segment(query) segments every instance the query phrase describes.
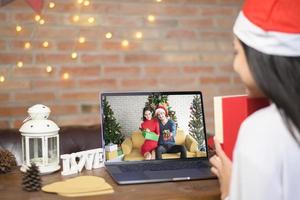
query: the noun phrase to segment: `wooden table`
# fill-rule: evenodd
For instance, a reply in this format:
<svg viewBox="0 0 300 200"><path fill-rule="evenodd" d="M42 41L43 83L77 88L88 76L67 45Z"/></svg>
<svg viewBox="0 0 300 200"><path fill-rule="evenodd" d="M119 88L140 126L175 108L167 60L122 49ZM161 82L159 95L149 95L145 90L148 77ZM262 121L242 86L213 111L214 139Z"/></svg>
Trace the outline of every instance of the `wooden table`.
<svg viewBox="0 0 300 200"><path fill-rule="evenodd" d="M84 197L80 197L75 199L86 199L90 200L94 199L101 200L103 199L108 200L157 200L155 199L164 200L179 200L190 199L197 200L195 199L204 200L220 200L220 194L218 181L217 179L209 180L189 181L148 184L126 185L117 185L108 174L104 168L89 171L85 170L79 174L65 177L60 175L60 172L42 176L43 185L75 177L79 175L91 175L103 177L108 183L112 185L114 192L113 194ZM22 174L18 169L14 169L13 171L6 174L0 174L0 199L11 199L15 200L20 199L24 200L27 199L34 200L45 199L49 200L56 199L72 199L54 194L46 193L41 191L37 192L27 192L22 190L21 182L22 180Z"/></svg>

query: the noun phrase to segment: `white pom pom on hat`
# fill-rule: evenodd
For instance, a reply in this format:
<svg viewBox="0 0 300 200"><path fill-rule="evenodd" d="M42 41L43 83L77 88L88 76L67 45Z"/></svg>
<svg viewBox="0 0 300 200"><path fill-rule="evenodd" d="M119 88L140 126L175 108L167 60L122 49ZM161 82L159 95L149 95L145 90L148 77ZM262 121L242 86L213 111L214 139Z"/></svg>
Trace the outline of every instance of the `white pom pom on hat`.
<svg viewBox="0 0 300 200"><path fill-rule="evenodd" d="M289 56L300 56L300 4L299 0L246 0L242 10L236 20L233 30L235 35L243 42L247 45L261 52L272 55Z"/></svg>

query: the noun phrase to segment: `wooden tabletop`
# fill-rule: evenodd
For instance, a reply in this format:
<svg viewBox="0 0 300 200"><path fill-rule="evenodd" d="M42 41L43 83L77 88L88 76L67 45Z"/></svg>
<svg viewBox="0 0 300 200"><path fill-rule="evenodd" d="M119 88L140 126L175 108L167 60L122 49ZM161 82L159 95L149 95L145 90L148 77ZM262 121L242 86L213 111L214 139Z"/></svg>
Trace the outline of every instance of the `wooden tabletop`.
<svg viewBox="0 0 300 200"><path fill-rule="evenodd" d="M85 199L90 200L94 199L101 200L103 199L108 200L156 200L154 199L163 200L197 200L195 199L204 200L220 200L220 195L218 179L208 180L188 181L145 184L127 185L119 185L115 183L106 171L105 168L95 169L90 171L86 170L79 174L70 176L63 176L58 172L48 175L42 175L42 184L44 185L82 175L92 175L102 177L115 189L113 194L102 195L76 198L77 199ZM22 190L21 182L22 180L22 174L18 169L16 169L6 174L0 174L0 199L20 199L24 200L28 199L32 200L45 199L49 200L56 199L70 199L72 198L60 196L56 194L46 193L41 191L37 192L27 192Z"/></svg>

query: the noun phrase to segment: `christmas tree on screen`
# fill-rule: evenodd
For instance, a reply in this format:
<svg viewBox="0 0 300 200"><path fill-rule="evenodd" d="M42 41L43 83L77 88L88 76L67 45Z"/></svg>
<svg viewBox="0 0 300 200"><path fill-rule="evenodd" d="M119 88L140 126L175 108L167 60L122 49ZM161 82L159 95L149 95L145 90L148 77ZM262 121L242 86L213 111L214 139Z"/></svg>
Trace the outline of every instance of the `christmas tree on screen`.
<svg viewBox="0 0 300 200"><path fill-rule="evenodd" d="M195 95L191 104L190 109L191 115L190 113L189 129L189 133L192 137L196 139L199 145L199 150L202 150L200 149L205 148L205 144L203 147L203 142L205 138L204 131L203 120L203 115L201 107L201 100L200 95Z"/></svg>
<svg viewBox="0 0 300 200"><path fill-rule="evenodd" d="M107 145L111 143L120 145L124 140L125 136L121 133L121 127L114 116L114 113L109 103L105 97L104 99L103 111L104 113L104 135L105 145Z"/></svg>

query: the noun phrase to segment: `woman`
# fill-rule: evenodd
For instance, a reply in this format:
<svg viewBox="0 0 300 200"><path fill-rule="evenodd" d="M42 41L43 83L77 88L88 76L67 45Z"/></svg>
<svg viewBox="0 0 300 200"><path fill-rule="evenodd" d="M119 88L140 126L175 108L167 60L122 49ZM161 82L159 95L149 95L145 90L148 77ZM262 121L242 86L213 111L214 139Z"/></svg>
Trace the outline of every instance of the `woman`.
<svg viewBox="0 0 300 200"><path fill-rule="evenodd" d="M300 130L300 27L299 23L300 15L300 5L296 0L285 1L267 0L263 1L249 0L245 4L235 24L234 29L235 36L234 41L235 56L234 61L234 69L240 76L250 96L260 97L265 96L270 100L271 105L254 113L245 120L240 127L238 139L234 150L233 165L224 152L215 138L216 155L210 159L212 172L217 175L219 179L222 199L239 200L300 200L300 194Z"/></svg>
<svg viewBox="0 0 300 200"><path fill-rule="evenodd" d="M152 118L154 113L152 108L148 107L145 107L143 110L143 121L141 124L140 129L143 131L152 132L158 135L158 137L160 133L159 124L157 120ZM157 146L157 141L153 140L145 140L141 148L141 154L144 156L145 160L155 159L155 151L154 151Z"/></svg>
<svg viewBox="0 0 300 200"><path fill-rule="evenodd" d="M180 152L180 158L186 158L187 156L185 147L181 145L176 145L175 143L176 129L176 125L174 121L168 118L168 111L162 106L160 106L156 109L155 114L159 120L160 131L159 144L159 145L156 150L156 159L160 160L161 158L162 160L162 154L165 153L176 153Z"/></svg>

